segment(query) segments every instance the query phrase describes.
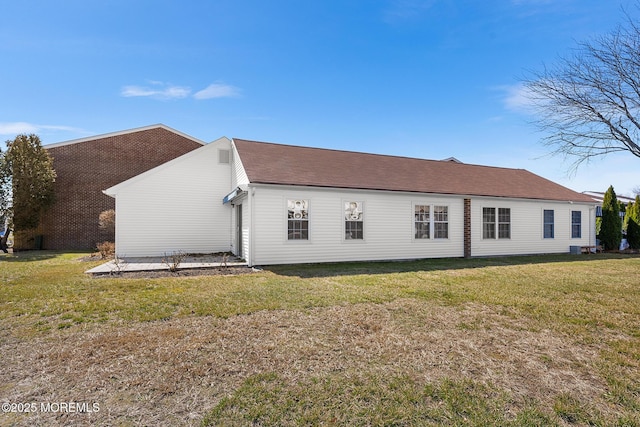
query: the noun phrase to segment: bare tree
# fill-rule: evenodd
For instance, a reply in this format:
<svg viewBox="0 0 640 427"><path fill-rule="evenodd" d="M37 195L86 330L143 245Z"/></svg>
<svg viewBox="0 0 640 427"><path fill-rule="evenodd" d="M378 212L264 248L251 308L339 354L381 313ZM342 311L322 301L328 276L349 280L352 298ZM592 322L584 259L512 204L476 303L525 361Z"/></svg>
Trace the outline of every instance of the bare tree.
<svg viewBox="0 0 640 427"><path fill-rule="evenodd" d="M579 43L577 49L569 56L561 58L556 66L533 73L533 77L524 81L526 95L533 104L537 118L535 122L543 132L548 133L543 142L554 149L552 153L574 158L573 169L594 157L622 151L626 151L640 158L640 29L625 11L626 20L611 33L586 42ZM635 7L640 11L640 1Z"/></svg>

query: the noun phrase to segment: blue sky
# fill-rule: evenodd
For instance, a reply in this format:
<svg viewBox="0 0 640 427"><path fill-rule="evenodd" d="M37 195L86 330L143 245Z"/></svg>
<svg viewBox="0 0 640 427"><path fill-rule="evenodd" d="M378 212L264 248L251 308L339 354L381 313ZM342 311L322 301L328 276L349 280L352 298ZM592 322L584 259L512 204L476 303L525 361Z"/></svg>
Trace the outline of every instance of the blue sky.
<svg viewBox="0 0 640 427"><path fill-rule="evenodd" d="M549 156L521 101L519 83L529 70L540 70L544 64L552 64L582 41L610 31L623 19L622 6L635 13L632 0L388 0L350 1L225 0L195 1L102 0L16 1L0 0L0 138L11 139L18 133L37 133L45 144L161 123L208 142L223 136L283 143L435 159L453 156L464 162L526 169L578 191L604 191L613 184L618 194L630 194L633 187L640 186L640 160L628 154L616 154L581 167L575 175L566 175L570 162Z"/></svg>

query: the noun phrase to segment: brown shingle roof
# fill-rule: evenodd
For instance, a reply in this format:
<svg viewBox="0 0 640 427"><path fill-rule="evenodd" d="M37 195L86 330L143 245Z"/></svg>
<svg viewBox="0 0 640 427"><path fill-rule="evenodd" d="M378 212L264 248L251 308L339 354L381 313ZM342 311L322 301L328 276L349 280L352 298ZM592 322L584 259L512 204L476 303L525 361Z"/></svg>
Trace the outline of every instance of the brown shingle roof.
<svg viewBox="0 0 640 427"><path fill-rule="evenodd" d="M249 179L253 183L395 191L476 196L487 196L568 201L593 202L590 198L525 170L483 166L451 162L305 147L233 139Z"/></svg>

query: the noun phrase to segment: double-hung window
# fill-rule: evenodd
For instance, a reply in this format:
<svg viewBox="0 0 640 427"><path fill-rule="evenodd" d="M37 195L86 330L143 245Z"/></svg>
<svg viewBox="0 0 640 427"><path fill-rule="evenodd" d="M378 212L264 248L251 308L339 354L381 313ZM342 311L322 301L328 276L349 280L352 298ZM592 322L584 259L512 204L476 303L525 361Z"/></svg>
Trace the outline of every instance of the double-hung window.
<svg viewBox="0 0 640 427"><path fill-rule="evenodd" d="M543 238L554 238L554 210L543 210Z"/></svg>
<svg viewBox="0 0 640 427"><path fill-rule="evenodd" d="M581 211L572 211L572 219L571 230L572 238L581 238L581 231L582 227L581 218Z"/></svg>
<svg viewBox="0 0 640 427"><path fill-rule="evenodd" d="M496 217L495 208L483 208L483 239L495 239L496 235L495 227L496 227L495 221Z"/></svg>
<svg viewBox="0 0 640 427"><path fill-rule="evenodd" d="M498 208L498 239L511 239L511 221L510 208Z"/></svg>
<svg viewBox="0 0 640 427"><path fill-rule="evenodd" d="M430 216L430 205L415 205L414 210L414 214L415 236L416 239L430 239L430 223L431 225Z"/></svg>
<svg viewBox="0 0 640 427"><path fill-rule="evenodd" d="M287 200L287 240L309 240L309 200Z"/></svg>
<svg viewBox="0 0 640 427"><path fill-rule="evenodd" d="M434 239L448 239L448 206L434 206Z"/></svg>
<svg viewBox="0 0 640 427"><path fill-rule="evenodd" d="M510 208L501 208L485 207L483 210L482 222L483 235L483 239L511 239L511 221Z"/></svg>
<svg viewBox="0 0 640 427"><path fill-rule="evenodd" d="M345 235L346 240L364 240L363 217L363 202L359 201L348 201L344 203L344 213Z"/></svg>
<svg viewBox="0 0 640 427"><path fill-rule="evenodd" d="M416 240L449 239L449 225L448 206L438 205L415 204L413 217L414 229L414 237Z"/></svg>

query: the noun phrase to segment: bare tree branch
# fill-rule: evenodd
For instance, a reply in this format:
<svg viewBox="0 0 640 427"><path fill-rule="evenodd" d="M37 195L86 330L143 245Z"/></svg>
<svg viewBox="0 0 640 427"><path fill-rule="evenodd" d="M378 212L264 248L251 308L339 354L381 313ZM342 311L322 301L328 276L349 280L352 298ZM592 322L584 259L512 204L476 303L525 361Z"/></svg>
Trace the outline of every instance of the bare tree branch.
<svg viewBox="0 0 640 427"><path fill-rule="evenodd" d="M628 152L640 158L640 29L626 12L626 22L610 34L585 42L579 43L577 49L569 56L561 58L554 68L545 68L540 72L532 73L532 77L524 81L526 92L536 115L536 125L547 135L542 142L553 149L552 154L573 158L575 168L594 157L616 152ZM636 6L640 11L640 1Z"/></svg>

